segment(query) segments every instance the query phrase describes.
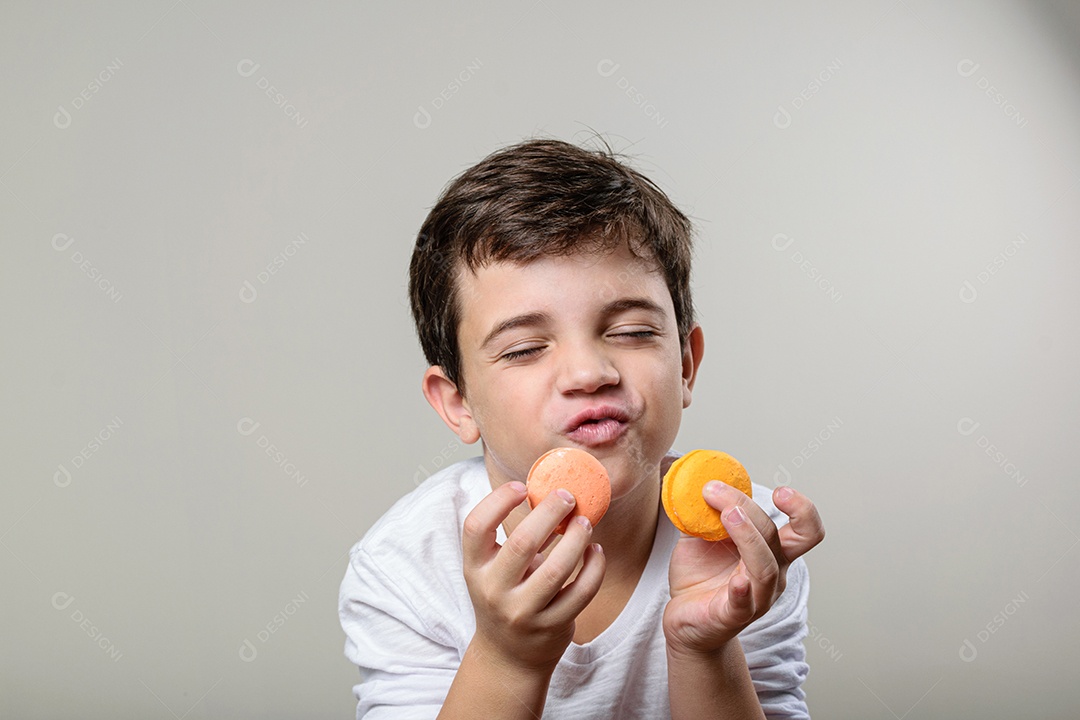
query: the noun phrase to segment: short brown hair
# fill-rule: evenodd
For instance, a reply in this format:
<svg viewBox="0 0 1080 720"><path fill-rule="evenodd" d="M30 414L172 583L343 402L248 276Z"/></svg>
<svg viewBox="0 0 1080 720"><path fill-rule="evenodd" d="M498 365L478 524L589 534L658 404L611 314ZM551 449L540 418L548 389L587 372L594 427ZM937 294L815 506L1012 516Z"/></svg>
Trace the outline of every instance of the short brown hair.
<svg viewBox="0 0 1080 720"><path fill-rule="evenodd" d="M463 267L473 271L491 262L508 261L525 264L540 257L613 249L626 240L635 256L653 260L662 268L673 302L681 344L685 343L694 320L690 283L693 226L690 221L651 180L621 162L605 141L603 150L588 150L554 139L532 139L495 151L451 181L427 216L418 234L410 265L409 298L419 340L428 364L440 366L461 393L465 393L458 339L460 316L456 278Z"/></svg>

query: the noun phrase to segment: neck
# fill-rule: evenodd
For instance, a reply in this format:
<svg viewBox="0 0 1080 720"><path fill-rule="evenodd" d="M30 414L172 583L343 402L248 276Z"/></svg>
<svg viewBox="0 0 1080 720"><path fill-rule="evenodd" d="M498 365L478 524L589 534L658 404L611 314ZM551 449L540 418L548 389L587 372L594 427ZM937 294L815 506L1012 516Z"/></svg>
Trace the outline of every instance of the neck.
<svg viewBox="0 0 1080 720"><path fill-rule="evenodd" d="M660 489L659 478L644 480L632 493L614 500L603 518L594 528L592 541L601 544L607 560L604 584L628 582L636 583L648 560L654 542L660 504Z"/></svg>

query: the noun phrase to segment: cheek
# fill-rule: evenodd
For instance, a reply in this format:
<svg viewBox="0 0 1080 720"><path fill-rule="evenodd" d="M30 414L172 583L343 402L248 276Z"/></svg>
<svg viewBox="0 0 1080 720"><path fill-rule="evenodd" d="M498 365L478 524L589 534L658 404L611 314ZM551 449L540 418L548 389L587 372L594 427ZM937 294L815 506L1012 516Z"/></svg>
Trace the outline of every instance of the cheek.
<svg viewBox="0 0 1080 720"><path fill-rule="evenodd" d="M679 415L684 408L684 385L682 377L681 357L672 360L663 378L658 380L658 388L664 400L664 405L670 414Z"/></svg>
<svg viewBox="0 0 1080 720"><path fill-rule="evenodd" d="M637 385L637 390L643 397L647 404L652 407L652 412L667 420L681 411L683 398L681 380L668 372L657 374L654 367L653 373L642 378Z"/></svg>
<svg viewBox="0 0 1080 720"><path fill-rule="evenodd" d="M530 392L537 384L524 377L513 378L489 376L484 381L484 392L478 394L472 407L474 420L491 436L498 436L513 428L529 427L536 419L534 391Z"/></svg>
<svg viewBox="0 0 1080 720"><path fill-rule="evenodd" d="M658 366L654 368L655 385L670 393L673 389L680 389L682 385L682 368L681 355L677 350L668 348Z"/></svg>

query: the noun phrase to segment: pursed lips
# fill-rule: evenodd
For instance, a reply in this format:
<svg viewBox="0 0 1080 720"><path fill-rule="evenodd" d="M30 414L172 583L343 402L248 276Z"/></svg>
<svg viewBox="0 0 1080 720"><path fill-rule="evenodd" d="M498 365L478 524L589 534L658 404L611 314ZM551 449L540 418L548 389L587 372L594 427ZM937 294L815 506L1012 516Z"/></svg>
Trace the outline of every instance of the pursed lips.
<svg viewBox="0 0 1080 720"><path fill-rule="evenodd" d="M586 409L573 416L567 423L564 429L564 434L570 439L579 444L587 446L596 446L606 444L615 440L625 431L626 425L630 418L630 414L620 407L609 405L605 405Z"/></svg>

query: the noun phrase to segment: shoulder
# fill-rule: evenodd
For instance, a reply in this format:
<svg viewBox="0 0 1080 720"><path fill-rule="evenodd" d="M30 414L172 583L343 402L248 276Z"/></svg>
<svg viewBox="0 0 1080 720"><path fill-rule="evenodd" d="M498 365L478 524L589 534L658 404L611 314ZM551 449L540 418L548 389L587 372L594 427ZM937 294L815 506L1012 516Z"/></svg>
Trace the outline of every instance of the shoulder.
<svg viewBox="0 0 1080 720"><path fill-rule="evenodd" d="M487 477L482 457L475 457L455 463L432 475L414 489L400 498L373 524L354 548L376 549L386 546L399 546L428 536L455 533L459 534L464 518L479 499L477 495L487 486Z"/></svg>
<svg viewBox="0 0 1080 720"><path fill-rule="evenodd" d="M476 626L461 567L460 525L488 482L481 457L454 464L436 474L398 500L352 548L339 596L339 617L346 636L345 656L360 669L360 682L353 687L358 702L357 717L378 715L400 717L434 717L449 689L463 653Z"/></svg>
<svg viewBox="0 0 1080 720"><path fill-rule="evenodd" d="M468 608L460 606L469 599L462 574L461 529L465 517L483 495L487 480L482 458L471 458L450 466L432 476L394 503L349 551L350 561L339 592L342 614L357 615L362 608L390 613L401 618L413 612L418 629L427 629L432 636L447 639L453 623L443 622L454 615L460 619Z"/></svg>

